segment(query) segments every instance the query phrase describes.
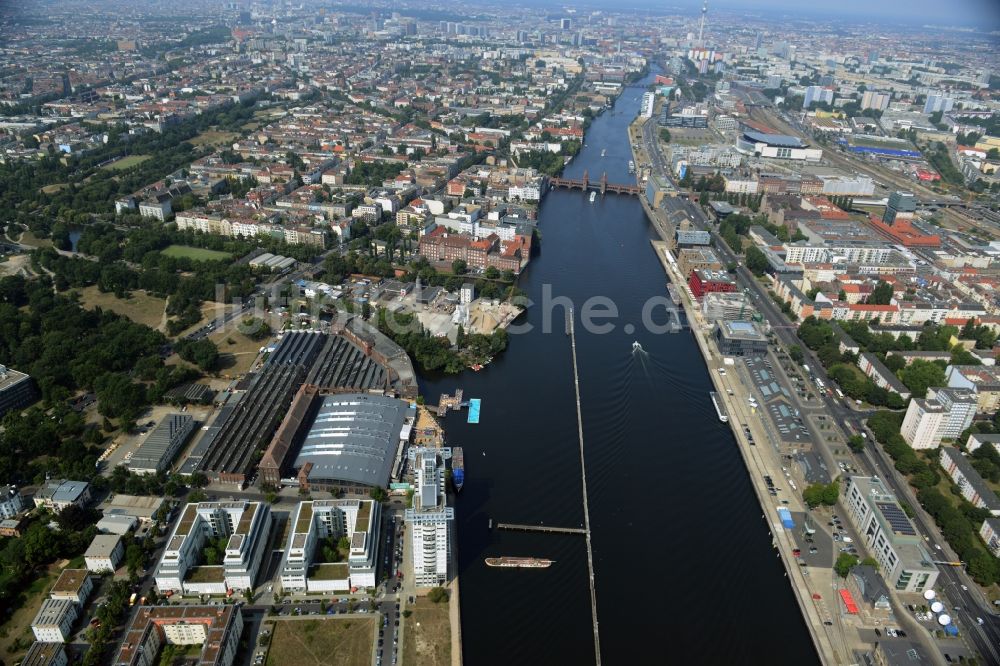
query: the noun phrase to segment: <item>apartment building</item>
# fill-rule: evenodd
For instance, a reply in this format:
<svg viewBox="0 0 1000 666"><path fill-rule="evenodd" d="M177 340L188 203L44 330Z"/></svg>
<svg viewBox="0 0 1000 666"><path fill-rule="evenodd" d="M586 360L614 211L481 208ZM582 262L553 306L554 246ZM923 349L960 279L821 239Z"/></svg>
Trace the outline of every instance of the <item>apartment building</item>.
<svg viewBox="0 0 1000 666"><path fill-rule="evenodd" d="M405 511L405 520L410 525L411 553L415 582L418 587L431 587L443 585L448 581L453 537L454 508L447 506L445 491L444 458L450 456L451 450L446 448L411 447L408 454L411 466L414 470L416 491L413 498L413 507Z"/></svg>
<svg viewBox="0 0 1000 666"><path fill-rule="evenodd" d="M37 641L53 643L64 643L72 634L72 627L78 616L78 607L74 602L64 599L45 599L42 604L31 625L33 633Z"/></svg>
<svg viewBox="0 0 1000 666"><path fill-rule="evenodd" d="M353 500L320 500L300 503L294 514L281 568L281 587L286 592L336 592L375 586L381 514L381 504L372 500ZM345 537L350 541L349 551L341 561L322 562L324 550L335 551L339 540ZM329 541L325 550L320 543L325 540Z"/></svg>
<svg viewBox="0 0 1000 666"><path fill-rule="evenodd" d="M65 569L61 574L49 592L50 598L56 600L66 599L80 606L84 604L93 590L93 580L88 569Z"/></svg>
<svg viewBox="0 0 1000 666"><path fill-rule="evenodd" d="M0 519L11 519L24 509L24 504L23 499L18 489L13 486L2 486L0 489Z"/></svg>
<svg viewBox="0 0 1000 666"><path fill-rule="evenodd" d="M939 573L917 532L894 496L877 477L850 476L847 481L846 500L849 518L866 544L871 555L875 558L888 585L901 592L921 592L934 586Z"/></svg>
<svg viewBox="0 0 1000 666"><path fill-rule="evenodd" d="M1000 557L1000 519L989 517L984 520L979 533L990 552L996 557Z"/></svg>
<svg viewBox="0 0 1000 666"><path fill-rule="evenodd" d="M46 508L56 513L60 512L68 506L73 505L81 507L85 506L91 499L90 485L86 482L58 479L48 480L36 491L33 499L36 507Z"/></svg>
<svg viewBox="0 0 1000 666"><path fill-rule="evenodd" d="M63 644L59 643L36 641L31 646L25 656L20 662L21 666L67 666L68 662L68 658Z"/></svg>
<svg viewBox="0 0 1000 666"><path fill-rule="evenodd" d="M155 573L156 583L160 591L171 590L187 593L225 594L229 589L240 592L254 585L267 549L272 519L269 505L260 502L242 501L206 502L186 505L171 535ZM221 564L208 564L203 561L203 549L209 539L225 541L225 551L220 554Z"/></svg>
<svg viewBox="0 0 1000 666"><path fill-rule="evenodd" d="M117 569L124 556L124 547L120 536L116 534L97 534L85 553L85 561L88 570L95 573L112 573Z"/></svg>
<svg viewBox="0 0 1000 666"><path fill-rule="evenodd" d="M977 508L985 508L995 517L1000 517L1000 499L969 461L957 448L944 446L940 452L940 465L958 487L963 497Z"/></svg>
<svg viewBox="0 0 1000 666"><path fill-rule="evenodd" d="M201 653L193 659L200 666L233 666L244 624L241 607L232 603L215 606L145 606L140 608L126 630L121 646L113 662L114 666L158 666L163 648L168 645L191 646L202 645Z"/></svg>
<svg viewBox="0 0 1000 666"><path fill-rule="evenodd" d="M916 398L909 403L900 432L908 444L915 449L926 449L939 447L943 439L955 439L971 424L976 412L976 396L973 390L961 388L929 387L926 399Z"/></svg>
<svg viewBox="0 0 1000 666"><path fill-rule="evenodd" d="M858 368L878 386L899 395L905 400L911 396L909 389L898 379L894 373L879 360L877 356L869 352L862 352L858 358Z"/></svg>

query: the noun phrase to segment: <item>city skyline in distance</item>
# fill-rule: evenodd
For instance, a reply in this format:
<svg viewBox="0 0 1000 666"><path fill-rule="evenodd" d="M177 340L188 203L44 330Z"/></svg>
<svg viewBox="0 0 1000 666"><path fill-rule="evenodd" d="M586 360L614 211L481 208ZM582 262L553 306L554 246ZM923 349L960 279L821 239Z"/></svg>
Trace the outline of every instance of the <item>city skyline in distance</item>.
<svg viewBox="0 0 1000 666"><path fill-rule="evenodd" d="M710 0L706 31L711 23L712 12L745 13L764 18L786 18L804 19L812 17L831 17L858 22L875 21L880 23L891 22L909 26L926 24L938 27L965 27L988 33L996 33L1000 41L1000 4L994 0L960 0L950 3L943 3L936 0L890 0L886 2L872 3L865 0L848 0L825 6L805 6L797 0ZM624 3L608 3L604 0L587 0L569 5L548 0L535 0L518 4L525 6L575 7L620 12L633 9L668 15L685 14L700 16L703 0L684 0L665 3L654 0L629 0Z"/></svg>

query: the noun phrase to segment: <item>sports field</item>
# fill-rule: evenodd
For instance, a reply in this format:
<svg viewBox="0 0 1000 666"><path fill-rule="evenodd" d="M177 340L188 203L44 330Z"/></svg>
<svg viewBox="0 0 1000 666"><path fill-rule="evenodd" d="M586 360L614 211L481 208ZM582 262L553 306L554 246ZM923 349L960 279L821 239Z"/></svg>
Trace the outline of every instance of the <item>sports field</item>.
<svg viewBox="0 0 1000 666"><path fill-rule="evenodd" d="M198 261L224 261L230 259L231 255L224 252L182 245L170 245L162 251L162 254L173 257L186 257Z"/></svg>
<svg viewBox="0 0 1000 666"><path fill-rule="evenodd" d="M103 166L102 168L117 171L122 171L142 163L149 159L152 156L146 155L129 155Z"/></svg>

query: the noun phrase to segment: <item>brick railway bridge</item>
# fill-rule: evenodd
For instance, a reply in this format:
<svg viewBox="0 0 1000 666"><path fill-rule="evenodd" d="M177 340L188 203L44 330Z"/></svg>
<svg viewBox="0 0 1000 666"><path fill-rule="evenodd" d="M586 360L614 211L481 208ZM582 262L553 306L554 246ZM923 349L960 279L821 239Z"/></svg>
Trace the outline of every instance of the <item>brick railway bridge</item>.
<svg viewBox="0 0 1000 666"><path fill-rule="evenodd" d="M594 181L590 180L588 171L584 171L582 179L571 179L554 177L549 180L549 184L553 187L559 187L573 189L579 189L585 192L592 189L599 191L602 195L608 192L619 194L634 195L641 195L643 190L640 186L635 185L608 183L606 172L602 174L600 180Z"/></svg>

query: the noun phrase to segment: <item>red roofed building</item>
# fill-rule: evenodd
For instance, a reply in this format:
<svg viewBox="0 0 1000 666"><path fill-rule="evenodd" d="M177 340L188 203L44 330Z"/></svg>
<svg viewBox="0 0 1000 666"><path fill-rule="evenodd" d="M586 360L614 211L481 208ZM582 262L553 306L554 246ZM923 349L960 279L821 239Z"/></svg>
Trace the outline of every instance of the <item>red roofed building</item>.
<svg viewBox="0 0 1000 666"><path fill-rule="evenodd" d="M446 227L438 227L421 237L419 243L419 254L433 262L450 262L460 259L466 262L468 266L482 269L493 267L499 270L510 270L517 275L530 258L531 241L529 237L516 235L512 241L501 241L495 233L478 240L469 235L450 232Z"/></svg>
<svg viewBox="0 0 1000 666"><path fill-rule="evenodd" d="M692 270L689 280L689 287L696 298L700 298L707 293L712 293L725 292L730 293L736 291L736 285L735 281L728 273L721 271L716 271L705 269Z"/></svg>
<svg viewBox="0 0 1000 666"><path fill-rule="evenodd" d="M849 220L851 215L834 204L825 196L813 196L806 196L802 198L802 207L806 210L814 210L818 211L823 219L832 220Z"/></svg>
<svg viewBox="0 0 1000 666"><path fill-rule="evenodd" d="M940 236L927 234L917 229L908 219L898 218L890 225L874 215L869 215L869 224L878 232L892 240L906 247L939 247L941 243Z"/></svg>

